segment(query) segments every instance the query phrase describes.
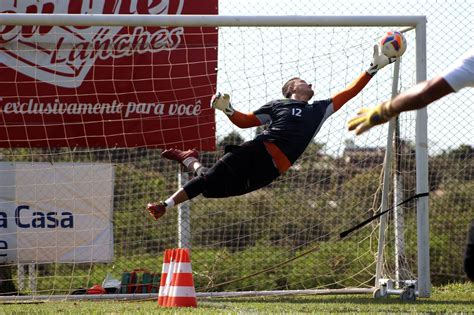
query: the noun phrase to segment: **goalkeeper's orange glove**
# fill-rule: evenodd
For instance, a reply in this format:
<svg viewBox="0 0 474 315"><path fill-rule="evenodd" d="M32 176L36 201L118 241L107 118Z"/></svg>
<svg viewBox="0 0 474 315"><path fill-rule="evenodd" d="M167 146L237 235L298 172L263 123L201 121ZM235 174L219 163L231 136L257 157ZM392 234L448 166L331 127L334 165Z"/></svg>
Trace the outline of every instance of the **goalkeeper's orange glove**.
<svg viewBox="0 0 474 315"><path fill-rule="evenodd" d="M358 116L349 120L348 125L349 130L355 130L356 135L359 135L376 125L382 124L390 120L395 114L392 113L390 109L390 101L387 101L380 104L373 108L363 108L358 111Z"/></svg>

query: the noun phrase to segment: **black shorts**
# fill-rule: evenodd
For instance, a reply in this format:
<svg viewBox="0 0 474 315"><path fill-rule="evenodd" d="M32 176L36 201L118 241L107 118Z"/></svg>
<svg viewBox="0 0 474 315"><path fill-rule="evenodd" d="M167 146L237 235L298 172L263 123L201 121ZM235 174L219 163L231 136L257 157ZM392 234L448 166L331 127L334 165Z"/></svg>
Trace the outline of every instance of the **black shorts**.
<svg viewBox="0 0 474 315"><path fill-rule="evenodd" d="M276 167L274 166L273 161L262 141L257 140L253 140L244 143L240 146L233 146L230 152L227 153L210 168L202 170L200 175L204 180L202 195L208 198L219 198L242 195L266 186L276 179L280 174Z"/></svg>

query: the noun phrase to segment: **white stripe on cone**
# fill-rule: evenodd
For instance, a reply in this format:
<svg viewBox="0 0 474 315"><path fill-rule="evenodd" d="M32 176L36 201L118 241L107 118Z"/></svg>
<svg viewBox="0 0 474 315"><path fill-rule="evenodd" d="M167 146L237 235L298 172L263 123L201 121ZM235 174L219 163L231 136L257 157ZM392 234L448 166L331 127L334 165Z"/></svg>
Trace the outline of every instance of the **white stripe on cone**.
<svg viewBox="0 0 474 315"><path fill-rule="evenodd" d="M192 263L175 262L171 261L170 263L165 263L163 264L162 273L169 273L166 271L170 270L174 273L192 273L191 264Z"/></svg>
<svg viewBox="0 0 474 315"><path fill-rule="evenodd" d="M167 274L165 285L166 286L160 286L159 291L159 296L170 296L170 293L171 281L173 277L174 270L175 264L172 260L165 268L165 264L163 264L163 271L162 275Z"/></svg>
<svg viewBox="0 0 474 315"><path fill-rule="evenodd" d="M191 297L195 296L195 291L194 287L180 286L167 286L166 289L160 286L159 295L159 296L180 297ZM167 289L169 289L168 292L173 293L168 295L163 292Z"/></svg>

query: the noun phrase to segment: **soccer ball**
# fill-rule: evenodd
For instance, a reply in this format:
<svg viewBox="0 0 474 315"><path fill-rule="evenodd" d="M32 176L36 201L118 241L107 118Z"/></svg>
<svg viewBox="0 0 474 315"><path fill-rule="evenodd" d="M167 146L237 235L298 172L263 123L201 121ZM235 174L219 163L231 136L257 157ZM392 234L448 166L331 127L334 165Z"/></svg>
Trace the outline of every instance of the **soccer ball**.
<svg viewBox="0 0 474 315"><path fill-rule="evenodd" d="M407 46L406 40L403 34L399 32L395 31L396 32L388 32L380 39L380 43L381 51L384 55L390 58L396 58L401 57L406 50Z"/></svg>

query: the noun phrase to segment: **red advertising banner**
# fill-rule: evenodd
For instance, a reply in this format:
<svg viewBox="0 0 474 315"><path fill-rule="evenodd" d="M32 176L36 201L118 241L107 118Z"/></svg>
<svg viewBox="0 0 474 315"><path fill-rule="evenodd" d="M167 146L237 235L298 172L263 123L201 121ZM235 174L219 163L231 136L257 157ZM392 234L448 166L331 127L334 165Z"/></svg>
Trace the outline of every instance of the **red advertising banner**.
<svg viewBox="0 0 474 315"><path fill-rule="evenodd" d="M114 27L92 26L88 27L28 26L16 26L0 25L0 147L159 147L198 148L202 150L213 150L215 146L215 124L214 111L208 107L216 86L217 50L218 31L213 27ZM0 13L137 14L217 14L217 0L62 0L1 0Z"/></svg>

